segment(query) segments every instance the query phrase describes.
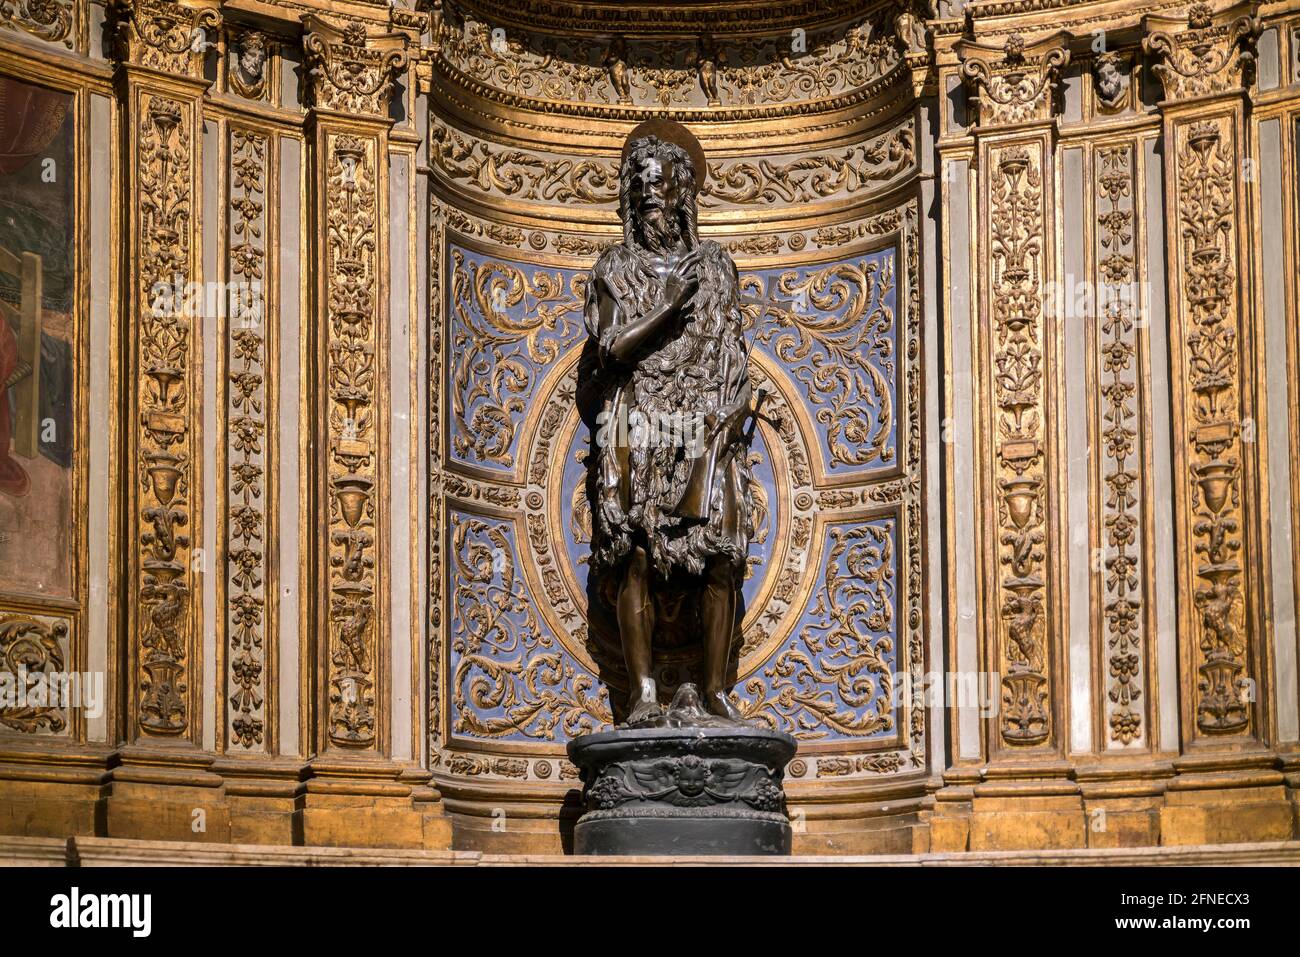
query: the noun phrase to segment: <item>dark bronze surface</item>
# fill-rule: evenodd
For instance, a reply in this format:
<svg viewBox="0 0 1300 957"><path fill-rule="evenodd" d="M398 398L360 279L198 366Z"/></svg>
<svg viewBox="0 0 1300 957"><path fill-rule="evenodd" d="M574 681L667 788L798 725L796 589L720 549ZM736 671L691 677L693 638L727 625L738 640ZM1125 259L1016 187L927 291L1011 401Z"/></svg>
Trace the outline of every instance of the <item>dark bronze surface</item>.
<svg viewBox="0 0 1300 957"><path fill-rule="evenodd" d="M696 223L698 145L685 129L663 120L653 136L636 134L625 150L619 192L624 241L605 249L595 264L584 310L589 337L579 374L579 404L592 435L589 482L593 519L591 574L607 579L629 677L628 726L656 722L663 713L652 668L656 623L682 614L703 645L703 706L713 716L734 724L741 718L729 696L732 646L738 614L740 585L753 527L746 422L754 413L735 262L716 242L699 240Z"/></svg>

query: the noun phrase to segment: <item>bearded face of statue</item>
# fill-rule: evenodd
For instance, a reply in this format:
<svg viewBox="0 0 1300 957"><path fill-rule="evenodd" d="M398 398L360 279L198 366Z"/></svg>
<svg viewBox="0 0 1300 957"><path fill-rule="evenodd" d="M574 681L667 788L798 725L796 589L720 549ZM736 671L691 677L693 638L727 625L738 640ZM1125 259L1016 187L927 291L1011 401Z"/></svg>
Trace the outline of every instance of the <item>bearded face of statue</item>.
<svg viewBox="0 0 1300 957"><path fill-rule="evenodd" d="M1107 106L1116 106L1122 97L1124 92L1125 74L1121 71L1118 59L1112 54L1104 54L1095 65L1094 70L1099 96Z"/></svg>
<svg viewBox="0 0 1300 957"><path fill-rule="evenodd" d="M255 83L260 82L266 57L264 44L259 35L250 33L244 35L241 41L238 61L244 83Z"/></svg>
<svg viewBox="0 0 1300 957"><path fill-rule="evenodd" d="M632 180L631 207L638 219L638 232L645 245L656 250L672 249L681 239L681 210L682 198L676 175L676 165L673 160L650 156L644 159Z"/></svg>
<svg viewBox="0 0 1300 957"><path fill-rule="evenodd" d="M695 172L691 157L679 146L649 136L636 142L630 154L625 158L620 176L621 186L620 215L624 220L626 242L658 254L670 252L688 239L687 246L697 243L695 223Z"/></svg>

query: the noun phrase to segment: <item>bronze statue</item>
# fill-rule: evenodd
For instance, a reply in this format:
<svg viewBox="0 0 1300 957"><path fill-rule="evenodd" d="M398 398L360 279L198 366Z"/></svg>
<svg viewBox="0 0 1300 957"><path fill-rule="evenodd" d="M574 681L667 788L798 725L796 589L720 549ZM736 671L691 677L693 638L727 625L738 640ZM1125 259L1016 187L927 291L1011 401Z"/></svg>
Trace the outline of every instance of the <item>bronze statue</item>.
<svg viewBox="0 0 1300 957"><path fill-rule="evenodd" d="M658 600L665 592L685 593L696 617L687 629L703 637L703 707L723 723L740 721L727 681L742 578L753 527L746 422L753 414L737 272L733 259L714 241L698 239L696 195L706 169L698 142L679 124L653 119L634 130L625 146L620 179L620 212L625 239L603 250L594 267L584 309L589 338L579 373L579 402L593 434L588 464L593 526L591 571L612 578L611 593L630 681L629 726L665 720L651 668Z"/></svg>

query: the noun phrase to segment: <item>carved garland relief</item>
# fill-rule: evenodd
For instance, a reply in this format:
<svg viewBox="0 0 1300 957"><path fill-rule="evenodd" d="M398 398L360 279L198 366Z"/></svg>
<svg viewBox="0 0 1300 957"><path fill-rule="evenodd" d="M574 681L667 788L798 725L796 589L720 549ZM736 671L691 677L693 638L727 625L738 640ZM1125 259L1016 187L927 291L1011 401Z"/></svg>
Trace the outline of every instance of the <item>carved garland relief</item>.
<svg viewBox="0 0 1300 957"><path fill-rule="evenodd" d="M266 198L269 140L264 133L236 128L230 130L230 175L228 273L236 293L231 297L227 349L227 595L227 696L229 707L229 741L249 751L264 746L267 651L267 433L267 314L265 297L267 209Z"/></svg>
<svg viewBox="0 0 1300 957"><path fill-rule="evenodd" d="M1144 738L1145 586L1142 559L1143 450L1138 329L1134 312L1136 271L1135 250L1133 147L1128 143L1098 148L1094 158L1097 219L1096 280L1099 293L1097 336L1098 362L1098 426L1101 440L1103 595L1106 727L1111 745L1141 744Z"/></svg>

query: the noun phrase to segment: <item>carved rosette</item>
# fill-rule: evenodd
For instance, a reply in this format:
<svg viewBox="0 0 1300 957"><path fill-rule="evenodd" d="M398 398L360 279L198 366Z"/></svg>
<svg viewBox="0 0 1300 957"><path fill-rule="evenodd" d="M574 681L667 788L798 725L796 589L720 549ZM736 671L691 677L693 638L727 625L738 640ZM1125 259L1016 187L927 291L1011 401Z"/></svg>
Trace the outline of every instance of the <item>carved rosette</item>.
<svg viewBox="0 0 1300 957"><path fill-rule="evenodd" d="M963 76L979 89L980 188L983 229L988 238L989 259L981 275L981 311L990 372L986 437L989 441L996 561L989 570L993 581L991 668L1001 675L1002 703L997 719L1002 746L1029 747L1053 743L1051 662L1053 641L1049 557L1051 546L1049 460L1050 412L1045 386L1050 376L1047 353L1051 332L1044 307L1045 285L1054 275L1048 222L1052 205L1052 175L1048 164L1053 90L1057 70L1069 62L1059 34L1028 46L1014 34L1001 49L967 41L958 44ZM1006 127L1026 131L1020 135L1002 133Z"/></svg>
<svg viewBox="0 0 1300 957"><path fill-rule="evenodd" d="M228 740L232 747L259 751L264 743L265 722L266 608L267 557L266 552L267 331L265 285L267 212L266 199L269 141L264 133L232 127L230 134L230 173L228 273L232 288L228 321L226 401L227 405L226 453L227 457L226 574Z"/></svg>
<svg viewBox="0 0 1300 957"><path fill-rule="evenodd" d="M40 39L60 44L69 49L73 47L72 29L75 10L73 0L0 0L0 25L20 30Z"/></svg>
<svg viewBox="0 0 1300 957"><path fill-rule="evenodd" d="M1135 319L1134 149L1130 143L1098 148L1095 161L1095 184L1097 207L1096 287L1098 291L1098 427L1103 453L1099 463L1103 491L1102 516L1104 651L1106 682L1104 705L1110 743L1124 746L1142 742L1144 735L1144 578L1141 559L1142 453L1138 328Z"/></svg>
<svg viewBox="0 0 1300 957"><path fill-rule="evenodd" d="M324 595L327 634L326 731L330 744L350 749L378 748L382 601L378 555L382 527L381 406L378 390L382 323L380 242L384 234L381 169L386 160L387 107L395 71L406 63L404 34L367 37L363 26L354 23L340 29L309 15L304 46L311 69L316 160L317 256L321 273L319 303L323 332L325 484L328 529Z"/></svg>
<svg viewBox="0 0 1300 957"><path fill-rule="evenodd" d="M1247 13L1254 5L1244 3L1214 16L1203 3L1191 8L1185 31L1152 31L1145 41L1146 48L1164 59L1156 68L1165 85L1164 130L1170 177L1171 335L1174 344L1176 469L1182 474L1177 511L1184 544L1179 557L1187 600L1182 609L1186 679L1194 690L1192 736L1247 734L1253 731L1251 684L1260 677L1252 672L1247 624L1252 603L1246 556L1253 517L1247 514L1250 448L1246 431L1253 422L1246 376L1250 365L1245 349L1251 338L1238 274L1245 187L1241 181L1244 70L1258 25Z"/></svg>

